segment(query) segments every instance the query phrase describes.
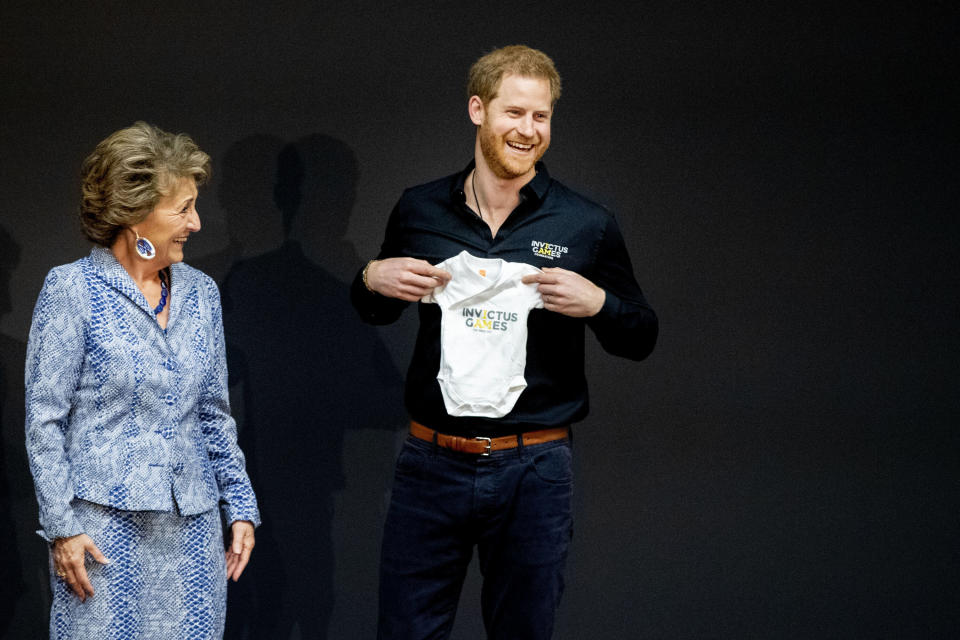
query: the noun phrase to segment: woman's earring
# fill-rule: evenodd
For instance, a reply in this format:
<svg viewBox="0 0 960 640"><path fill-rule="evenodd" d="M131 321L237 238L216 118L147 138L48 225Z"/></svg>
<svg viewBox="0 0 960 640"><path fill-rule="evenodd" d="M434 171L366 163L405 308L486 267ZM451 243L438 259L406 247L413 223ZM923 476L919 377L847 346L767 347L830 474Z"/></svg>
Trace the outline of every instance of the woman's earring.
<svg viewBox="0 0 960 640"><path fill-rule="evenodd" d="M136 244L135 246L137 254L142 258L148 260L155 258L156 254L155 248L151 242L146 238L139 236L138 232L134 229L136 236Z"/></svg>

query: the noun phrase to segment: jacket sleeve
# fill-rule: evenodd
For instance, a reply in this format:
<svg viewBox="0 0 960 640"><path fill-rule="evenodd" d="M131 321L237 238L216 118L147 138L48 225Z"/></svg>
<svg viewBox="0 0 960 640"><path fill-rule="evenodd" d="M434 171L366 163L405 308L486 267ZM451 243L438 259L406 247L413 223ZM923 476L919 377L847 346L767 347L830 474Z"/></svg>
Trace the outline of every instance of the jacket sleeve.
<svg viewBox="0 0 960 640"><path fill-rule="evenodd" d="M369 290L364 283L362 276L365 265L357 273L351 285L351 302L363 321L373 325L385 325L395 322L400 316L409 303L405 301L384 296ZM404 255L400 245L401 212L403 199L402 197L391 213L381 248L375 259L380 260Z"/></svg>
<svg viewBox="0 0 960 640"><path fill-rule="evenodd" d="M27 348L25 371L25 436L28 459L39 507L40 535L50 542L57 538L74 536L84 532L71 507L74 490L70 464L66 451L66 444L71 406L76 392L85 355L85 323L77 302L71 294L82 282L73 282L62 267L48 273L34 310Z"/></svg>
<svg viewBox="0 0 960 640"><path fill-rule="evenodd" d="M587 321L603 348L610 354L636 360L643 360L653 351L658 335L658 318L646 300L634 276L631 262L620 230L614 217L610 214L598 245L596 261L591 276L594 283L605 290L606 298L601 310Z"/></svg>
<svg viewBox="0 0 960 640"><path fill-rule="evenodd" d="M226 522L231 523L238 520L248 520L258 527L261 521L257 503L245 466L245 458L238 445L236 424L230 413L226 358L221 305L217 287L211 279L205 277L205 289L211 313L211 340L208 366L199 399L199 425L206 443L207 455L213 470L220 494L221 506Z"/></svg>

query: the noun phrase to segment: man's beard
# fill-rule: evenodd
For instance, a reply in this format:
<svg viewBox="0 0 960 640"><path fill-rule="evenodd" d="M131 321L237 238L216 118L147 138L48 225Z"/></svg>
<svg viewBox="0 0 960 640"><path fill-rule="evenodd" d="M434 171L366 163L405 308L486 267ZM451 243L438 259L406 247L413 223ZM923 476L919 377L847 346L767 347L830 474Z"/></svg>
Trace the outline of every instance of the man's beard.
<svg viewBox="0 0 960 640"><path fill-rule="evenodd" d="M496 177L503 179L511 179L520 177L528 173L542 157L546 150L547 146L541 146L542 142L538 136L531 139L537 150L536 156L527 161L509 157L505 148L506 144L506 139L493 133L486 126L480 125L480 142L481 152L486 163ZM526 141L517 141L528 145Z"/></svg>

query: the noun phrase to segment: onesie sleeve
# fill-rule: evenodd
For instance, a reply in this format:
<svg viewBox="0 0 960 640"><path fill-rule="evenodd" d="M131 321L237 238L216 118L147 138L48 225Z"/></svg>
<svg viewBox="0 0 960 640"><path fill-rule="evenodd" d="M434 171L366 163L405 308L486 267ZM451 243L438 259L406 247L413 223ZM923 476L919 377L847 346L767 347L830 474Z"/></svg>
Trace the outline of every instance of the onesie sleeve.
<svg viewBox="0 0 960 640"><path fill-rule="evenodd" d="M543 304L542 297L536 284L524 284L521 279L527 275L542 273L541 269L525 263L516 263L521 267L516 275L517 285L527 293L526 300L528 304L528 309L543 309Z"/></svg>

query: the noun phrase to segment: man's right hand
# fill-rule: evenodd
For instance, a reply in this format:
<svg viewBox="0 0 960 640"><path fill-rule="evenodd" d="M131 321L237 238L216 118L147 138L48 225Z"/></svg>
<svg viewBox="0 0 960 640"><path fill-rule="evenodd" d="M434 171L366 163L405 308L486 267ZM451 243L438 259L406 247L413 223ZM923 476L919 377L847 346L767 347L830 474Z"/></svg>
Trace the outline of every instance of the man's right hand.
<svg viewBox="0 0 960 640"><path fill-rule="evenodd" d="M53 553L54 569L57 575L66 582L76 595L83 601L94 594L94 589L89 580L85 566L85 557L88 552L99 564L109 564L109 560L103 555L89 536L85 534L80 534L75 536L55 539L53 546Z"/></svg>
<svg viewBox="0 0 960 640"><path fill-rule="evenodd" d="M445 285L452 277L450 273L434 266L423 260L403 257L372 261L367 268L366 281L369 289L385 296L412 302L418 301L439 286Z"/></svg>

